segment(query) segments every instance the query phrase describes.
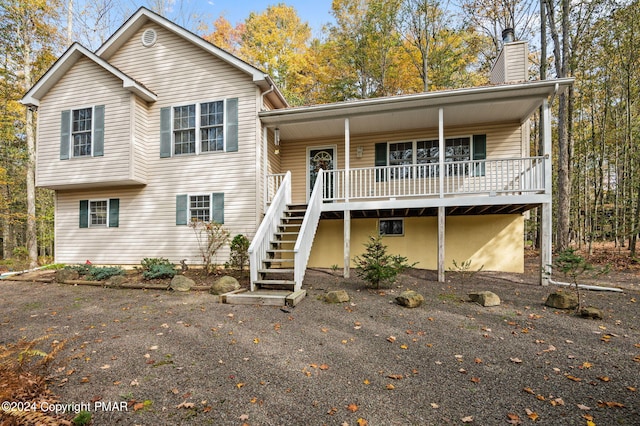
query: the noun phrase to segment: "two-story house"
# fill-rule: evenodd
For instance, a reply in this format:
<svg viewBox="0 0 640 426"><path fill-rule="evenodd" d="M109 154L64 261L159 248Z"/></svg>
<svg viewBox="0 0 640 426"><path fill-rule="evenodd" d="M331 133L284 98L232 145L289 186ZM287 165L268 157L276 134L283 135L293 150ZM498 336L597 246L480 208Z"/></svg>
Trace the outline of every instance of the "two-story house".
<svg viewBox="0 0 640 426"><path fill-rule="evenodd" d="M491 86L291 108L267 74L145 8L141 8L94 53L78 44L72 45L22 99L23 104L38 110L36 185L55 190L55 262L134 265L147 256L200 263L197 239L189 224L191 220L218 221L234 235L241 233L250 238L252 288L278 286L300 290L307 266L328 267L339 264L348 276L353 257L363 251L368 235L384 234L390 252L406 256L420 268L438 269L440 279L451 262L469 260L487 270L523 272L524 259L524 213L535 207L542 207L542 265L551 264L551 150L550 103L556 94L570 86L573 80L527 81L527 48L524 42L507 43L493 70ZM542 155L530 155L530 117L542 107ZM215 261L225 263L229 250L225 247Z"/></svg>

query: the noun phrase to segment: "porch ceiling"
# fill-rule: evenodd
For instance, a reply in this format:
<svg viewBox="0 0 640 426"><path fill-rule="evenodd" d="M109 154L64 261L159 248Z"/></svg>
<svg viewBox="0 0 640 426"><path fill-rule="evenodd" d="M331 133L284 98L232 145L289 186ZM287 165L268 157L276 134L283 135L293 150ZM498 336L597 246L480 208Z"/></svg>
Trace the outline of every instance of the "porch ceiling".
<svg viewBox="0 0 640 426"><path fill-rule="evenodd" d="M438 110L442 107L444 111L444 127L448 127L500 122L523 122L541 105L543 100L569 87L574 79L561 79L463 89L399 96L351 101L305 107L290 108L260 112L260 118L266 126L280 128L280 142L310 139L340 137L344 136L344 118L350 118L350 135L366 134L438 127Z"/></svg>
<svg viewBox="0 0 640 426"><path fill-rule="evenodd" d="M445 207L446 216L473 215L510 214L521 214L534 208L539 207L539 204L506 204L504 205L486 205L464 206L455 206ZM371 209L369 210L351 210L351 218L378 218L411 217L438 216L438 207L422 207L420 208ZM323 211L321 215L321 219L344 219L344 211L340 210L334 211Z"/></svg>

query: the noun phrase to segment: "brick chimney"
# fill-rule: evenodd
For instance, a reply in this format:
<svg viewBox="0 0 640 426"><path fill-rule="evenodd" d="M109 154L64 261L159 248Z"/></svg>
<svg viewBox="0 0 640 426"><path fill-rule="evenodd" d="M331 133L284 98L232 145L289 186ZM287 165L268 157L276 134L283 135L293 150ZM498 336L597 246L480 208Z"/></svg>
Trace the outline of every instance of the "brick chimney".
<svg viewBox="0 0 640 426"><path fill-rule="evenodd" d="M491 70L490 77L490 83L495 84L528 81L528 43L525 41L514 41L514 31L510 27L502 31L503 47L494 64Z"/></svg>

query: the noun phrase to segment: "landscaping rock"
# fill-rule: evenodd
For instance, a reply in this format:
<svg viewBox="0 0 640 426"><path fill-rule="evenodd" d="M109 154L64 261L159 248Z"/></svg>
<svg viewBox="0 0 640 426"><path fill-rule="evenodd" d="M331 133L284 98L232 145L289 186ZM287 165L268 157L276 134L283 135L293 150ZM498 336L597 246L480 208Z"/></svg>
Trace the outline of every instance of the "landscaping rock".
<svg viewBox="0 0 640 426"><path fill-rule="evenodd" d="M121 275L116 275L111 277L106 280L106 285L112 287L119 287L126 282L127 282L127 278L125 276Z"/></svg>
<svg viewBox="0 0 640 426"><path fill-rule="evenodd" d="M402 292L396 299L397 303L402 306L409 308L415 308L421 305L424 301L424 296L417 292L412 290L408 290Z"/></svg>
<svg viewBox="0 0 640 426"><path fill-rule="evenodd" d="M226 293L240 289L241 287L237 279L233 277L229 276L223 276L214 282L210 290L210 294L218 295Z"/></svg>
<svg viewBox="0 0 640 426"><path fill-rule="evenodd" d="M195 284L195 282L189 278L183 275L175 275L171 281L169 288L175 291L186 292L190 290Z"/></svg>
<svg viewBox="0 0 640 426"><path fill-rule="evenodd" d="M548 296L545 302L546 306L558 309L575 309L578 305L578 297L574 294L560 291L556 291Z"/></svg>
<svg viewBox="0 0 640 426"><path fill-rule="evenodd" d="M331 291L327 293L325 297L325 301L328 303L342 303L347 302L351 299L350 298L348 294L345 290L337 290L335 291Z"/></svg>
<svg viewBox="0 0 640 426"><path fill-rule="evenodd" d="M79 279L79 275L78 271L70 269L64 268L56 271L56 273L55 278L57 282L62 282L72 280L77 280Z"/></svg>
<svg viewBox="0 0 640 426"><path fill-rule="evenodd" d="M585 307L580 310L580 316L582 317L596 319L600 320L603 319L603 314L601 310L595 307Z"/></svg>
<svg viewBox="0 0 640 426"><path fill-rule="evenodd" d="M490 291L479 291L481 292L472 293L468 294L471 301L479 304L484 307L497 306L501 303L499 296L494 293Z"/></svg>

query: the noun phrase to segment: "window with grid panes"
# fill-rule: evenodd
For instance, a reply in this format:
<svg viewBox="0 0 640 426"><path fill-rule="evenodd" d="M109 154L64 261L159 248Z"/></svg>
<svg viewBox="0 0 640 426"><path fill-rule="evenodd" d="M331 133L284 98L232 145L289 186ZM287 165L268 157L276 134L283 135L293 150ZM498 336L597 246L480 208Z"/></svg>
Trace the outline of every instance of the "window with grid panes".
<svg viewBox="0 0 640 426"><path fill-rule="evenodd" d="M72 110L72 132L71 130L73 149L73 157L91 156L92 132L92 108L83 108L81 109Z"/></svg>
<svg viewBox="0 0 640 426"><path fill-rule="evenodd" d="M201 221L206 222L210 221L211 207L211 202L210 195L193 195L189 197L189 217L191 221Z"/></svg>

